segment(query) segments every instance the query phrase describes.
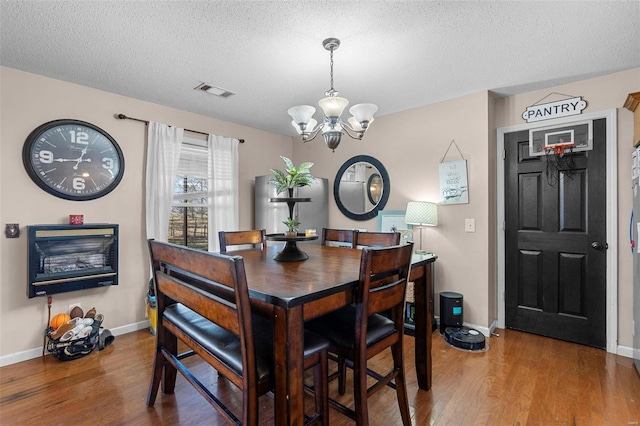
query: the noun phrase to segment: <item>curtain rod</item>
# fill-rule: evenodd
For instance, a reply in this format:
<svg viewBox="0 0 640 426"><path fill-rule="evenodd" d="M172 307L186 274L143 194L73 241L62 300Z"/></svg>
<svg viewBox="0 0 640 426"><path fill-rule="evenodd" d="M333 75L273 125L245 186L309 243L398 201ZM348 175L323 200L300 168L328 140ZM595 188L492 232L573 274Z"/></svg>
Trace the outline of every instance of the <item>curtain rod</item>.
<svg viewBox="0 0 640 426"><path fill-rule="evenodd" d="M148 125L149 121L131 117L129 117L123 114L116 114L116 118L121 119L127 119L144 123ZM205 135L209 136L209 133L194 130L188 129L185 128L184 130L194 133ZM238 139L240 144L245 142L245 140L243 139Z"/></svg>

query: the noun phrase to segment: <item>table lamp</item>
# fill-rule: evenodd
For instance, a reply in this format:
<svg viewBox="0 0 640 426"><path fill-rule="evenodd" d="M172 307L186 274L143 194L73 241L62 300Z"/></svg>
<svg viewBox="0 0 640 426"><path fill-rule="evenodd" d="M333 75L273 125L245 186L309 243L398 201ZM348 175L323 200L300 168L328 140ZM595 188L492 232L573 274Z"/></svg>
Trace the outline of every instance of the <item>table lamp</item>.
<svg viewBox="0 0 640 426"><path fill-rule="evenodd" d="M437 204L431 202L421 201L410 201L407 206L405 220L406 223L419 227L420 233L420 240L419 249L415 253L424 254L427 253L422 250L422 229L426 226L437 226L438 221L437 218Z"/></svg>

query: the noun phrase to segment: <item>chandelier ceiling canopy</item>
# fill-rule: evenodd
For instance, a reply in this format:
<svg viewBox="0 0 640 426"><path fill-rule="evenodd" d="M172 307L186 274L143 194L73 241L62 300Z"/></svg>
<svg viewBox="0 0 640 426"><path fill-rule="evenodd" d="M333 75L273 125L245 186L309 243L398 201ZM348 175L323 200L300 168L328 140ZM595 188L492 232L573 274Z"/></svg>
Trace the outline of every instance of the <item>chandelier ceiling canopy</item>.
<svg viewBox="0 0 640 426"><path fill-rule="evenodd" d="M340 40L336 38L328 38L323 41L324 48L330 52L330 89L325 92L325 97L318 102L324 114L323 121L319 123L313 118L316 108L309 105L300 105L289 108L288 113L293 119L292 124L304 142L312 141L321 130L326 144L333 152L340 143L344 132L353 139L361 139L374 119L373 117L379 108L374 104L368 103L356 104L348 110L352 115L346 122L342 120L342 113L349 103L347 99L338 96L338 91L334 90L333 71L333 53L340 45Z"/></svg>

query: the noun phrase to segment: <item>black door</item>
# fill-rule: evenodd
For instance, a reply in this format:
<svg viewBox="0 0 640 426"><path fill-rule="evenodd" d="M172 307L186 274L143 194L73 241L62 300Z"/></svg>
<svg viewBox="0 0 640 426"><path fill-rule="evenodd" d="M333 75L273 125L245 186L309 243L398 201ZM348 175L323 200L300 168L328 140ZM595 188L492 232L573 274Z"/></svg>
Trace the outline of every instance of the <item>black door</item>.
<svg viewBox="0 0 640 426"><path fill-rule="evenodd" d="M506 327L600 348L606 348L606 119L593 121L593 150L568 154L573 161L558 171L548 170L546 156L529 156L529 131L505 134L505 229L505 293Z"/></svg>

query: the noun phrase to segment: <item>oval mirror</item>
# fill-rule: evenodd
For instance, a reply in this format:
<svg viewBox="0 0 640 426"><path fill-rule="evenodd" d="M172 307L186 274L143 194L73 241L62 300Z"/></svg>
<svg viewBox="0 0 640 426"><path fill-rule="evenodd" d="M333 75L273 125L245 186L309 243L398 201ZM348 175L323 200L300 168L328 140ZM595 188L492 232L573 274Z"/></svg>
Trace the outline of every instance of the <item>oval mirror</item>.
<svg viewBox="0 0 640 426"><path fill-rule="evenodd" d="M337 172L334 182L334 196L337 206L344 215L353 220L367 220L377 216L377 212L385 207L390 191L390 178L382 163L373 157L365 155L358 155L346 161Z"/></svg>

